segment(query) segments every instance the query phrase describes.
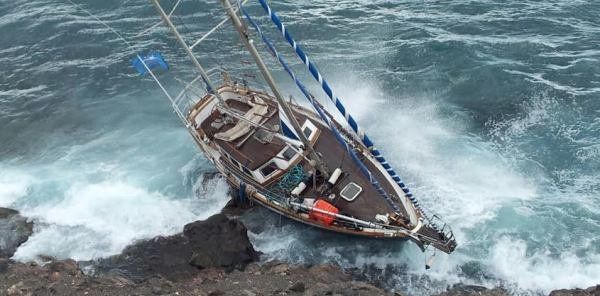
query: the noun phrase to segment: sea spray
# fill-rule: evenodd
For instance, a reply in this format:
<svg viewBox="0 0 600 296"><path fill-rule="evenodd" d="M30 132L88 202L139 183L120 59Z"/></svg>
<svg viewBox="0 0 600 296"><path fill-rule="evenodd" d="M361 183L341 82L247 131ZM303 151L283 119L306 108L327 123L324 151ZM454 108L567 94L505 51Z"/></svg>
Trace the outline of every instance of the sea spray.
<svg viewBox="0 0 600 296"><path fill-rule="evenodd" d="M27 194L32 182L32 178L25 174L19 173L5 167L0 167L0 207L10 207L21 198L27 195Z"/></svg>
<svg viewBox="0 0 600 296"><path fill-rule="evenodd" d="M20 247L14 257L18 260L33 260L40 254L54 256L58 258L72 258L78 260L87 260L117 254L126 246L135 240L151 238L158 235L170 235L181 231L181 225L207 217L220 211L228 199L226 183L218 177L204 184L202 199L192 196L175 200L158 192L152 192L118 181L109 181L93 184L76 184L66 191L63 199L56 203L43 204L26 210L23 214L36 220L39 225L35 233L24 245Z"/></svg>
<svg viewBox="0 0 600 296"><path fill-rule="evenodd" d="M244 218L253 230L252 238L267 258L287 259L301 263L337 262L349 268L355 268L405 295L430 295L456 283L508 286L515 295L544 295L555 285L586 287L597 275L600 222L600 185L598 147L600 130L597 70L600 64L600 44L597 37L599 5L593 1L522 2L393 2L341 0L332 5L326 1L273 3L349 108L424 206L443 215L454 228L460 246L452 256L438 254L432 270L424 271L425 255L410 243L382 242L340 236L296 224L264 210L254 209ZM54 210L69 197L66 193L75 188L82 191L104 184L120 184L171 210L201 216L219 202L193 207L194 192L205 195L198 176L211 172L211 164L202 158L154 86L127 71L130 51L81 14L64 4L35 1L0 2L0 70L9 74L0 76L0 165L1 202L25 210L44 206ZM41 223L39 233L49 234L30 254L64 254L65 243L55 238L70 239L83 258L108 253L111 243L82 225L77 227ZM137 34L156 22L156 15L146 2L129 1L124 7L101 1L81 1L82 5L98 14L128 36ZM204 61L252 79L257 76L227 30L221 30L196 53ZM184 37L194 39L223 19L219 4L192 2L185 5L201 7L178 12L177 17L186 24ZM160 29L134 40L148 49L161 48L173 66L171 73L185 80L195 77L185 58ZM277 80L285 82L288 78L272 64ZM176 93L182 88L178 83L166 83ZM294 93L293 86L288 83L283 92ZM323 97L318 87L311 87L313 94ZM157 233L170 227L164 225L156 227ZM133 232L148 233L128 227Z"/></svg>

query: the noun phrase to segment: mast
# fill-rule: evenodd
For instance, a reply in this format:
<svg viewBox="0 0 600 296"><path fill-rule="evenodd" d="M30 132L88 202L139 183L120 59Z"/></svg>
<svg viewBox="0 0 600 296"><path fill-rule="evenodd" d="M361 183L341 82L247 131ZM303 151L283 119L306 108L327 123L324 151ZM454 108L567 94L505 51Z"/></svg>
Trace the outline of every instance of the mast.
<svg viewBox="0 0 600 296"><path fill-rule="evenodd" d="M226 10L241 38L240 38L252 56L255 62L260 70L262 75L265 79L285 114L289 118L293 128L297 133L300 139L306 148L311 157L316 162L316 166L324 175L326 179L330 176L325 165L304 134L296 118L293 114L291 109L281 94L270 72L258 52L252 41L249 37L244 26L234 10L229 0L221 0L222 4ZM156 2L158 0L152 0Z"/></svg>
<svg viewBox="0 0 600 296"><path fill-rule="evenodd" d="M216 90L210 80L206 72L195 56L190 48L186 43L174 25L171 21L170 18L163 9L157 0L152 0L153 3L160 15L163 21L170 29L175 36L177 40L184 49L191 60L197 69L204 82L207 86L209 92L215 95L219 101L219 103L224 105L224 100Z"/></svg>

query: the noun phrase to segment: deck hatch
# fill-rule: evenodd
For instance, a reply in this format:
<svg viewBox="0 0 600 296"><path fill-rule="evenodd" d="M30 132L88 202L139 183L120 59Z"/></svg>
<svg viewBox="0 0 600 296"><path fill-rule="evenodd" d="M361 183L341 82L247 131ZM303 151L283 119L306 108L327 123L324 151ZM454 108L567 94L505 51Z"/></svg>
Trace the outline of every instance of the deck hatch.
<svg viewBox="0 0 600 296"><path fill-rule="evenodd" d="M343 198L348 201L352 201L361 193L363 189L360 186L353 182L352 182L348 184L341 190L340 195Z"/></svg>
<svg viewBox="0 0 600 296"><path fill-rule="evenodd" d="M289 147L283 152L282 157L287 161L291 160L296 154L296 150L295 152L291 147Z"/></svg>
<svg viewBox="0 0 600 296"><path fill-rule="evenodd" d="M277 170L280 168L272 161L267 164L263 166L260 170L261 174L265 177L267 177L269 176Z"/></svg>

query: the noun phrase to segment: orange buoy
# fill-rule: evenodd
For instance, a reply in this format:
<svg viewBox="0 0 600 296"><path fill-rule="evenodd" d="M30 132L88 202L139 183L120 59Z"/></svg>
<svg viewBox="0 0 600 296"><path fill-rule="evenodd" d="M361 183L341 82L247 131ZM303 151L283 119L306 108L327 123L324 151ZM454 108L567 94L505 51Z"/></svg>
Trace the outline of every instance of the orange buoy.
<svg viewBox="0 0 600 296"><path fill-rule="evenodd" d="M328 202L324 200L317 200L314 204L312 209L309 213L309 217L312 219L320 222L327 225L331 225L335 219L335 216L331 214L338 214L339 210L334 206ZM322 211L327 212L329 213L323 213ZM314 209L318 209L317 211Z"/></svg>

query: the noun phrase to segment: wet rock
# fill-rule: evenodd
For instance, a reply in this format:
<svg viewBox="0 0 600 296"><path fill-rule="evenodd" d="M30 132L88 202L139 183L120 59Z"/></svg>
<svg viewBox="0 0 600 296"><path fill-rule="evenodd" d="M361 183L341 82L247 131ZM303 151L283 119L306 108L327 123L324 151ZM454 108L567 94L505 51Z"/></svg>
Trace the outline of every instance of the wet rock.
<svg viewBox="0 0 600 296"><path fill-rule="evenodd" d="M321 283L317 283L314 287L314 291L317 292L313 295L332 295L334 292L334 288L331 284Z"/></svg>
<svg viewBox="0 0 600 296"><path fill-rule="evenodd" d="M177 280L192 277L201 269L214 267L223 268L228 271L235 269L243 269L248 263L258 260L259 253L255 251L248 238L245 226L237 220L231 220L222 214L217 214L204 221L197 221L186 225L182 234L142 241L127 247L121 254L106 259L102 259L97 262L97 269L102 272L110 272L127 277L139 283L152 275L161 275L170 280Z"/></svg>
<svg viewBox="0 0 600 296"><path fill-rule="evenodd" d="M169 281L163 278L159 277L153 277L142 283L145 285L149 286L152 293L156 295L161 295L170 293L174 285Z"/></svg>
<svg viewBox="0 0 600 296"><path fill-rule="evenodd" d="M22 281L19 282L11 286L7 289L6 294L9 296L26 295L30 295L30 294Z"/></svg>
<svg viewBox="0 0 600 296"><path fill-rule="evenodd" d="M208 296L218 296L225 295L225 292L222 291L217 289L217 290L210 291L208 294Z"/></svg>
<svg viewBox="0 0 600 296"><path fill-rule="evenodd" d="M250 242L247 233L247 229L242 223L237 220L233 220L222 214L217 214L204 221L198 221L189 224L184 227L184 236L188 237L192 243L197 246L194 251L189 264L200 268L215 267L222 267L226 269L232 270L233 268L242 269L248 264L259 259L259 254Z"/></svg>
<svg viewBox="0 0 600 296"><path fill-rule="evenodd" d="M231 218L237 218L241 216L245 213L250 209L254 207L254 205L248 197L243 201L239 199L238 195L238 191L230 188L229 195L231 198L221 211L221 213Z"/></svg>
<svg viewBox="0 0 600 296"><path fill-rule="evenodd" d="M69 275L74 276L81 275L82 273L78 266L77 262L71 259L66 259L68 260L57 261L59 260L54 260L46 265L45 267L51 272L65 273Z"/></svg>
<svg viewBox="0 0 600 296"><path fill-rule="evenodd" d="M0 258L0 274L4 273L8 271L9 264L9 260L5 258Z"/></svg>
<svg viewBox="0 0 600 296"><path fill-rule="evenodd" d="M18 211L6 208L0 208L0 257L4 257L8 258L13 256L17 248L26 241L33 232L33 222L28 222L26 218L20 215Z"/></svg>
<svg viewBox="0 0 600 296"><path fill-rule="evenodd" d="M308 272L314 277L318 279L322 282L330 282L345 281L349 281L351 277L350 275L345 273L337 266L329 264L323 265L317 265L309 268Z"/></svg>
<svg viewBox="0 0 600 296"><path fill-rule="evenodd" d="M267 263L262 265L252 264L244 271L236 270L226 273L223 268L214 267L200 270L192 267L195 271L194 276L173 281L157 273L139 281L112 273L104 273L96 270L94 274L83 274L73 260L58 261L48 257L44 266L33 263L21 263L8 260L8 271L0 274L0 295L8 295L10 289L11 295L80 295L93 296L116 295L194 295L198 296L217 295L253 296L262 295L335 295L353 296L370 295L391 295L384 291L365 283L344 280L346 276L343 270L332 265L307 267L279 262ZM328 279L318 278L326 271L336 274ZM278 269L285 268L289 273L268 271L274 268ZM332 278L339 278L335 281L328 281ZM255 275L258 270L263 272Z"/></svg>
<svg viewBox="0 0 600 296"><path fill-rule="evenodd" d="M296 282L288 288L288 291L297 292L304 292L306 288L304 283L302 282Z"/></svg>
<svg viewBox="0 0 600 296"><path fill-rule="evenodd" d="M485 287L472 285L456 284L450 288L445 292L437 295L440 296L509 296L508 292L500 288L489 289Z"/></svg>
<svg viewBox="0 0 600 296"><path fill-rule="evenodd" d="M282 274L284 275L289 273L290 268L289 264L279 261L271 261L269 262L263 266L263 271L264 269L267 273L276 274Z"/></svg>
<svg viewBox="0 0 600 296"><path fill-rule="evenodd" d="M363 290L367 291L371 289L373 286L365 282L352 281L351 283L350 281L350 286L352 290L359 290L357 291Z"/></svg>
<svg viewBox="0 0 600 296"><path fill-rule="evenodd" d="M39 257L45 264L21 263L0 257L0 295L84 295L88 296L119 295L240 295L244 296L269 295L390 295L384 291L365 283L352 282L349 274L336 265L317 265L309 267L274 261L263 264L249 263L258 259L258 254L248 240L246 228L236 220L230 220L222 213L206 220L187 224L182 234L141 241L126 248L122 254L93 262L76 262L72 260L59 260L49 257ZM83 267L89 274L81 272Z"/></svg>
<svg viewBox="0 0 600 296"><path fill-rule="evenodd" d="M555 290L550 293L549 296L600 296L600 285L595 285L597 286L590 287L586 289L565 289Z"/></svg>

